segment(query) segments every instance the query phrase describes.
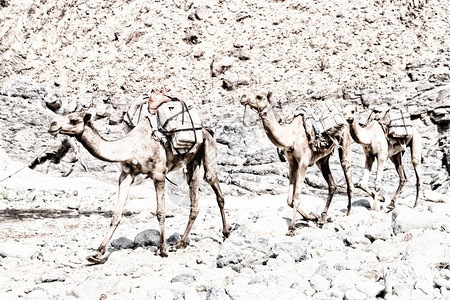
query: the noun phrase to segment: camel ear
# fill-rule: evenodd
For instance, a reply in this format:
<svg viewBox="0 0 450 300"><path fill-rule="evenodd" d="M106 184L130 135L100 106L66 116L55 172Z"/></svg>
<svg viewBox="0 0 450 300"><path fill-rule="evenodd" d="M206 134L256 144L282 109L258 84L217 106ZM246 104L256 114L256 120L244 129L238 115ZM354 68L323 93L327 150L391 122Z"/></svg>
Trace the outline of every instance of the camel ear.
<svg viewBox="0 0 450 300"><path fill-rule="evenodd" d="M270 102L270 100L272 96L272 92L270 90L267 94L267 98Z"/></svg>
<svg viewBox="0 0 450 300"><path fill-rule="evenodd" d="M83 118L84 123L88 122L88 120L89 122L92 116L92 114L90 113L86 113Z"/></svg>

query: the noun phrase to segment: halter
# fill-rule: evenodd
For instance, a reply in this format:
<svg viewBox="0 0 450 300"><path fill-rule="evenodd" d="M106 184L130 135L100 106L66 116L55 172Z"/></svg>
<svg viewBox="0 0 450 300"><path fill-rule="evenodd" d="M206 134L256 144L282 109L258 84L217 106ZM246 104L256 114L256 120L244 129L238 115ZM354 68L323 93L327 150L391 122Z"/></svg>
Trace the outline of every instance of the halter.
<svg viewBox="0 0 450 300"><path fill-rule="evenodd" d="M268 132L266 128L264 126L262 120L262 115L265 114L273 108L269 107L269 105L267 106L261 111L260 110L259 104L258 97L255 97L257 109L259 118L258 118L260 122L261 126L268 135Z"/></svg>

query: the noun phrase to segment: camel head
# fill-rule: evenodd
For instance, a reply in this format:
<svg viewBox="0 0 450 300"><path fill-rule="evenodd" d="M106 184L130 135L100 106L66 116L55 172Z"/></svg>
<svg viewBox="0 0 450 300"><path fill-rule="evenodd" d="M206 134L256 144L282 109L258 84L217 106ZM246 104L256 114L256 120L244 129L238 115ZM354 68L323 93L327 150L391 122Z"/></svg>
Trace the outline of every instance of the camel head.
<svg viewBox="0 0 450 300"><path fill-rule="evenodd" d="M260 113L271 107L270 100L272 94L271 92L263 93L265 92L261 92L259 93L251 93L248 95L242 95L241 100L240 99L241 104L245 106L248 105L253 109Z"/></svg>
<svg viewBox="0 0 450 300"><path fill-rule="evenodd" d="M355 116L358 109L357 105L348 105L344 107L343 112L344 117L350 125L351 124L352 124L356 117Z"/></svg>
<svg viewBox="0 0 450 300"><path fill-rule="evenodd" d="M50 127L48 131L51 134L55 136L59 133L71 136L80 136L84 132L85 126L91 119L91 114L83 112L76 112L63 116L59 116L52 121Z"/></svg>

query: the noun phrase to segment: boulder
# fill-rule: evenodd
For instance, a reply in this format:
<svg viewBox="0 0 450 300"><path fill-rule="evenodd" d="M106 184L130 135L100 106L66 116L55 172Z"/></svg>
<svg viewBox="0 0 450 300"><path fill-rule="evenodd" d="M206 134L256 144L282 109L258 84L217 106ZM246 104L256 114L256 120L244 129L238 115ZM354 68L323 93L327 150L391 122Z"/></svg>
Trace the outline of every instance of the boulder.
<svg viewBox="0 0 450 300"><path fill-rule="evenodd" d="M241 225L238 230L234 231L228 239L220 247L216 260L217 267L221 268L229 266L234 270L238 272L245 268L251 268L256 265L265 264L269 258L270 249L267 240L263 239L259 239L252 235L252 234L245 225Z"/></svg>

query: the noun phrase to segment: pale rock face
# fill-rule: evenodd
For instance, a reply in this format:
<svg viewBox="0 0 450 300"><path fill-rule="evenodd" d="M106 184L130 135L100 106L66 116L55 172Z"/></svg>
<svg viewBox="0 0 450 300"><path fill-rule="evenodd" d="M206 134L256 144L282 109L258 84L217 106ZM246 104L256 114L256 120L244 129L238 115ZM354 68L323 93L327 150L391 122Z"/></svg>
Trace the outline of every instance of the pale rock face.
<svg viewBox="0 0 450 300"><path fill-rule="evenodd" d="M371 299L383 296L387 299L450 299L449 242L450 135L448 130L450 93L448 4L444 1L253 1L180 1L89 1L85 3L56 1L0 1L0 253L1 299L134 299ZM242 94L260 90L271 91L275 115L284 121L298 106L307 106L320 99L335 99L339 104L372 107L389 105L407 108L423 138L423 190L418 207L413 209L415 178L408 149L402 158L408 180L393 212L369 210L373 199L355 189L352 215L346 217L346 186L337 153L332 155L329 164L338 189L328 212L329 222L321 228L298 217L296 237L284 237L293 211L286 204L289 180L287 164L280 161L275 147L268 139L256 114L238 104ZM123 136L122 119L132 101L145 101L150 89L166 85L196 104L205 126L212 129L218 146L219 179L225 195L225 208L232 231L230 239L222 241L219 210L209 185L200 183L199 211L187 248L169 253L168 259L155 256L158 226L153 183L142 176L132 187L122 220L113 238L105 264L90 266L84 258L96 248L106 234L117 197L118 165L97 160L73 139L46 134L54 115L90 109L100 134L107 140ZM177 185L166 182L166 233L175 241L185 228L190 208L186 179L181 171L168 178ZM307 173L299 205L307 212L320 213L326 202L327 187L317 167L310 167ZM398 185L398 176L391 161L387 161L381 188L387 206ZM361 146L352 144L352 173L354 183L361 180L364 158Z"/></svg>

